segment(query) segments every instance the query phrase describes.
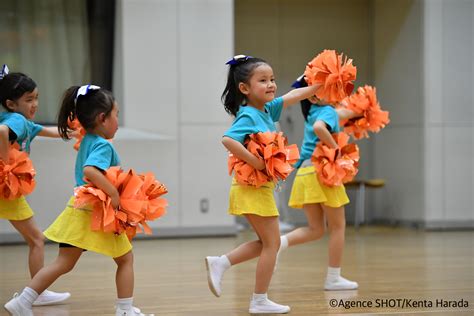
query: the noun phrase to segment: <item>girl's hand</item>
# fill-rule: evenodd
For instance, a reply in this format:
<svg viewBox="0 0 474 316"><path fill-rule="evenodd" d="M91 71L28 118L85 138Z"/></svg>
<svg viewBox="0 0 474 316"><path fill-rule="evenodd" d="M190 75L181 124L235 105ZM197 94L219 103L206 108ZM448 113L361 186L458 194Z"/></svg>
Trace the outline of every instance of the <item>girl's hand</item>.
<svg viewBox="0 0 474 316"><path fill-rule="evenodd" d="M111 204L114 209L115 210L119 210L120 206L120 198L118 194L118 192L115 196L115 194L110 196L111 198Z"/></svg>
<svg viewBox="0 0 474 316"><path fill-rule="evenodd" d="M80 136L80 132L77 130L71 130L67 132L67 134L70 139L79 137Z"/></svg>

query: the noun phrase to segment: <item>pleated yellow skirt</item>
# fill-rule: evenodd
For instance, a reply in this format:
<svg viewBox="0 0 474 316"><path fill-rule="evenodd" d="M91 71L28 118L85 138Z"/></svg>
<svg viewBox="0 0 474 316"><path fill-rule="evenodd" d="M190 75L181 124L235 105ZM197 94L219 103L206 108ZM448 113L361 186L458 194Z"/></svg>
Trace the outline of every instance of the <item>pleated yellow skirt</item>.
<svg viewBox="0 0 474 316"><path fill-rule="evenodd" d="M79 248L99 253L114 258L122 256L131 250L132 246L125 233L119 235L112 233L107 233L100 231L93 231L90 229L91 221L91 213L90 209L77 209L73 207L74 203L74 197L71 197L65 209L48 228L44 233L47 238L56 242L69 244Z"/></svg>
<svg viewBox="0 0 474 316"><path fill-rule="evenodd" d="M27 202L24 196L14 200L6 200L0 199L0 218L10 220L24 220L30 218L35 214Z"/></svg>
<svg viewBox="0 0 474 316"><path fill-rule="evenodd" d="M349 203L349 199L343 185L334 187L330 187L320 184L314 166L306 166L298 169L293 185L288 205L293 208L303 208L303 205L308 204L322 203L327 206L336 208Z"/></svg>
<svg viewBox="0 0 474 316"><path fill-rule="evenodd" d="M280 216L274 198L274 191L275 185L273 182L269 182L258 188L251 186L240 185L233 179L230 191L229 206L228 213L234 215L254 214L265 217L274 216Z"/></svg>

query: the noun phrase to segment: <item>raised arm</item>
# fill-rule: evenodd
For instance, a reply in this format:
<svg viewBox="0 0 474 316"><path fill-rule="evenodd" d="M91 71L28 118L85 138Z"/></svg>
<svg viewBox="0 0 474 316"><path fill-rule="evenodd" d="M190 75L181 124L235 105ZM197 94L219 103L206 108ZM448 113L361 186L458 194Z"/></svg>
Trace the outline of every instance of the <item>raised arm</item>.
<svg viewBox="0 0 474 316"><path fill-rule="evenodd" d="M361 117L363 115L358 114L353 111L346 108L337 108L336 111L340 120L342 120L349 119L357 117Z"/></svg>
<svg viewBox="0 0 474 316"><path fill-rule="evenodd" d="M258 170L262 170L265 168L265 164L263 160L261 160L252 154L239 142L229 137L225 136L222 139L223 145L234 155L238 158L246 162L253 167Z"/></svg>
<svg viewBox="0 0 474 316"><path fill-rule="evenodd" d="M111 197L113 209L118 209L120 203L120 199L119 194L117 190L107 179L104 174L100 170L93 166L85 166L83 170L84 176L98 188L105 192L107 195Z"/></svg>
<svg viewBox="0 0 474 316"><path fill-rule="evenodd" d="M55 138L59 138L60 137L58 129L56 126L51 126L47 127L43 127L41 131L38 134L39 136Z"/></svg>
<svg viewBox="0 0 474 316"><path fill-rule="evenodd" d="M5 162L9 161L8 160L9 142L9 130L8 126L4 125L0 125L0 160L2 160Z"/></svg>
<svg viewBox="0 0 474 316"><path fill-rule="evenodd" d="M283 100L283 103L284 107L295 104L300 101L308 98L314 95L315 95L317 89L318 89L319 85L314 85L310 86L296 89L290 91L286 94L282 96Z"/></svg>

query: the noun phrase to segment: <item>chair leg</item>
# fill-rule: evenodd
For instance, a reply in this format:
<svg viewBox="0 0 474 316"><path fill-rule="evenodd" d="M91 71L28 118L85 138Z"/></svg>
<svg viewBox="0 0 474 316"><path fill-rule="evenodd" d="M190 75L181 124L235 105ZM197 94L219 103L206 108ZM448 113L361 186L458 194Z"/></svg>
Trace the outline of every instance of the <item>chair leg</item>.
<svg viewBox="0 0 474 316"><path fill-rule="evenodd" d="M365 185L364 183L360 183L359 187L358 187L356 208L355 209L354 224L356 231L359 227L359 221L361 218L363 223L365 220L364 209L365 211Z"/></svg>
<svg viewBox="0 0 474 316"><path fill-rule="evenodd" d="M366 188L364 183L361 183L359 191L359 197L360 209L361 223L366 223L366 219L365 212L366 212L365 207L365 192Z"/></svg>

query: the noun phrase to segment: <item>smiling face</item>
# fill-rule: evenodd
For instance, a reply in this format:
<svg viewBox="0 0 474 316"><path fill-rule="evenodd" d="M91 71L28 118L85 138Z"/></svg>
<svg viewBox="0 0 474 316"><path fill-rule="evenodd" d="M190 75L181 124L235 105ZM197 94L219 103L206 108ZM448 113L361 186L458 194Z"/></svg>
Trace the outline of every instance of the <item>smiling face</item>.
<svg viewBox="0 0 474 316"><path fill-rule="evenodd" d="M38 98L39 96L38 92L38 88L36 88L31 92L26 92L19 98L15 101L7 100L7 107L13 112L19 113L26 117L26 118L30 120L34 119L36 112L38 108Z"/></svg>
<svg viewBox="0 0 474 316"><path fill-rule="evenodd" d="M255 106L259 108L264 106L268 102L272 101L275 97L275 95L277 88L274 77L272 68L267 64L261 64L254 69L251 77L248 83L240 82L239 87L240 91L245 95L247 100L249 104Z"/></svg>

